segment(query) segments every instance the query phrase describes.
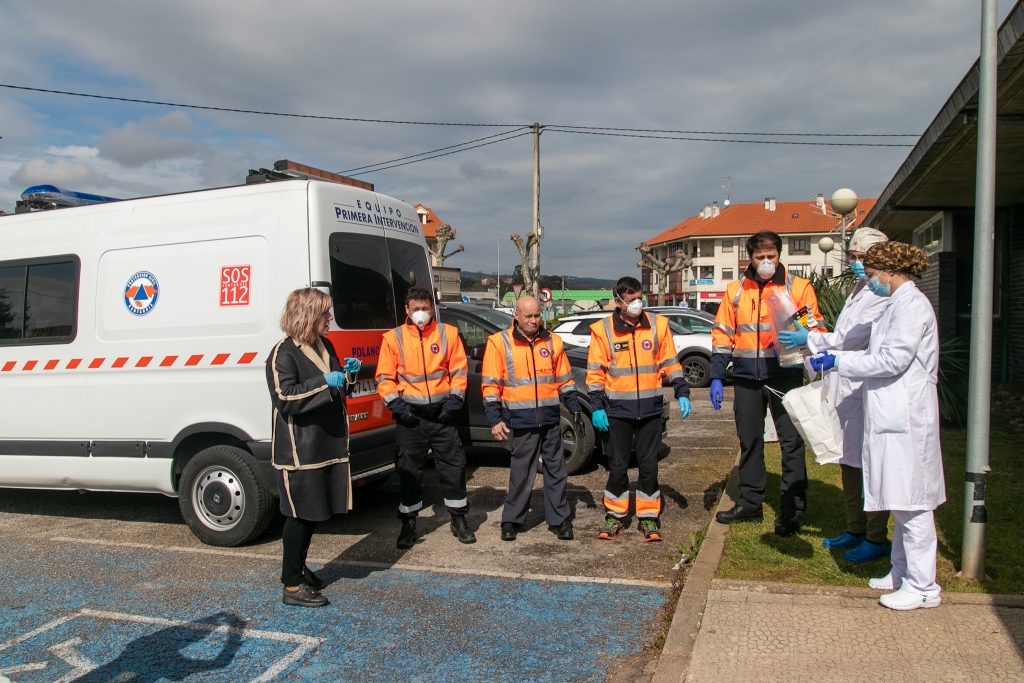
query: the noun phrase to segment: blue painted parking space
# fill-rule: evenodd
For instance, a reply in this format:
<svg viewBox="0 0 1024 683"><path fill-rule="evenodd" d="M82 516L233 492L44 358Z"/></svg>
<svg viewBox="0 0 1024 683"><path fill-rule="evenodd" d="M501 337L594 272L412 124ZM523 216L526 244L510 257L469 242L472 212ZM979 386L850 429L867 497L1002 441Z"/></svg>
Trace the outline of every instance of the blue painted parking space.
<svg viewBox="0 0 1024 683"><path fill-rule="evenodd" d="M236 556L7 538L3 543L4 560L0 569L0 676L19 683L42 681L174 680L179 681L332 681L603 680L613 659L638 653L650 639L656 614L666 598L664 590L643 586L564 581L545 581L333 566L325 572L332 582L324 591L333 604L318 610L282 606L274 561Z"/></svg>

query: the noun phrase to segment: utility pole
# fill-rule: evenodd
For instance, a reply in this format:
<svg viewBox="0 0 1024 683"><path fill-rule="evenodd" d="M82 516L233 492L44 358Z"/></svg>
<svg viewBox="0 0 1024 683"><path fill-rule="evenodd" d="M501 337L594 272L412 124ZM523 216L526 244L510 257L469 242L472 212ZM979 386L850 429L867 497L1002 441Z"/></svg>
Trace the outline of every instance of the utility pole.
<svg viewBox="0 0 1024 683"><path fill-rule="evenodd" d="M979 77L973 281L970 350L968 408L961 576L984 581L985 575L985 535L987 516L985 501L985 489L989 465L993 283L997 73L997 0L982 0Z"/></svg>
<svg viewBox="0 0 1024 683"><path fill-rule="evenodd" d="M532 223L531 233L536 237L530 250L529 266L532 283L532 292L534 297L539 296L540 256L540 240L543 236L539 220L539 177L540 173L539 150L539 142L542 126L536 122L532 125L534 144L533 200Z"/></svg>

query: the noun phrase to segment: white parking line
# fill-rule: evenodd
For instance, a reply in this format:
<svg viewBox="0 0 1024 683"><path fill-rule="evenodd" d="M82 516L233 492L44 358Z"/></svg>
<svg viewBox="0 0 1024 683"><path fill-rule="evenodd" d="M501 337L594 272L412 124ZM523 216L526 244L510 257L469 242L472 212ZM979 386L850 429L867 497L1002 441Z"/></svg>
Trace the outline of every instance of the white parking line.
<svg viewBox="0 0 1024 683"><path fill-rule="evenodd" d="M390 563L384 562L352 561L338 562L331 558L308 557L309 561L319 565L346 566L385 570L394 568L409 571L437 574L449 574L525 580L648 587L660 589L668 589L672 587L671 582L642 580L638 579L540 574L435 567L401 562ZM81 539L65 537L48 537L51 541L65 543L169 551L187 553L236 557L274 561L280 561L280 556L276 554L259 553L225 550L214 548L196 548L176 546L167 546L130 542L118 542L93 539Z"/></svg>

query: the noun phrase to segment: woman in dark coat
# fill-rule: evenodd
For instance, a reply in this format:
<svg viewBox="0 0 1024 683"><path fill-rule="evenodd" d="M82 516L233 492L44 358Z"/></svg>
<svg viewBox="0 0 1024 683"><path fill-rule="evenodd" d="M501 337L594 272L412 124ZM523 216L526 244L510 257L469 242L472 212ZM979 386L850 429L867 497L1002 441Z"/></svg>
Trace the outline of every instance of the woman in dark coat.
<svg viewBox="0 0 1024 683"><path fill-rule="evenodd" d="M283 548L281 581L284 585L282 600L285 604L312 607L325 606L329 601L318 591L325 585L306 564L306 557L316 523L351 509L351 488L347 441L348 437L344 390L358 373L360 362L352 357L341 364L331 343L326 337L331 319L331 296L319 290L307 288L293 291L289 296L281 320L281 328L288 335L274 346L267 363L267 379L273 407L272 463L279 490L281 512L286 518L282 536Z"/></svg>

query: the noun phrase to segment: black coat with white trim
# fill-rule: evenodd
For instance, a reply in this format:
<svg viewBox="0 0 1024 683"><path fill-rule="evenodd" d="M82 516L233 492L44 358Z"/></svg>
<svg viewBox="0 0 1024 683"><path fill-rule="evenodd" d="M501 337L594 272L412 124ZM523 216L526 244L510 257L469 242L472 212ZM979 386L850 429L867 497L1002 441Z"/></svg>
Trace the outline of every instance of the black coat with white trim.
<svg viewBox="0 0 1024 683"><path fill-rule="evenodd" d="M313 346L286 337L275 345L268 359L266 372L273 408L272 464L275 468L289 471L319 468L348 460L347 425L344 396L341 390L327 385L324 373L341 370L340 362L330 341L321 336Z"/></svg>

